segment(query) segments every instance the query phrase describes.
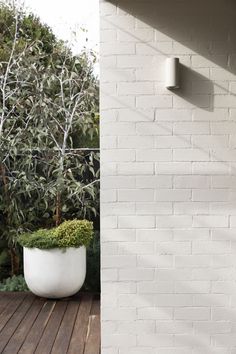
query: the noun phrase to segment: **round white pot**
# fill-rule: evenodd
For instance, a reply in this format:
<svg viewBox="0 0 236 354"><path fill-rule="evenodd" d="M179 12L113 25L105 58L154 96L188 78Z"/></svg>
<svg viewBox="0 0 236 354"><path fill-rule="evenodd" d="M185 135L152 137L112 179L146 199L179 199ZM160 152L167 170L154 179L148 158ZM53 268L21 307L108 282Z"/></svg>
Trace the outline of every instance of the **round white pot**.
<svg viewBox="0 0 236 354"><path fill-rule="evenodd" d="M59 248L44 250L36 248L28 248L24 247L24 276L29 289L35 294L42 297L51 298L61 298L71 296L80 290L84 282L86 274L86 248L83 246L78 248L73 248L59 249Z"/></svg>

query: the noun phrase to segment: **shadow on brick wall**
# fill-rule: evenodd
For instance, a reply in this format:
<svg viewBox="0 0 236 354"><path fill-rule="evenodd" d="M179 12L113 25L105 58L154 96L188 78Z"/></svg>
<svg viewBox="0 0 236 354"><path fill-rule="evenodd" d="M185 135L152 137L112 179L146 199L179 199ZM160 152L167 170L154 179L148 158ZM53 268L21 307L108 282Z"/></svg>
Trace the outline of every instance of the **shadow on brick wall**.
<svg viewBox="0 0 236 354"><path fill-rule="evenodd" d="M220 84L228 80L235 80L236 68L236 28L235 24L236 2L233 0L227 0L223 2L219 0L198 1L194 0L165 0L151 0L147 1L141 0L109 0L109 2L114 4L129 14L133 15L140 21L157 30L159 34L163 34L163 38L156 40L162 42L174 41L172 52L168 53L153 46L151 42L146 42L147 47L152 47L154 54L167 56L173 54L181 57L193 55L195 61L181 67L182 75L182 85L186 82L191 84L187 86L175 91L176 96L179 96L180 106L182 98L194 106L196 106L208 111L213 111L215 106L215 99L214 94L229 94L235 96L227 85ZM120 30L127 32L135 38L135 33L132 29L120 28ZM108 16L106 21L113 21ZM142 27L141 23L137 25Z"/></svg>

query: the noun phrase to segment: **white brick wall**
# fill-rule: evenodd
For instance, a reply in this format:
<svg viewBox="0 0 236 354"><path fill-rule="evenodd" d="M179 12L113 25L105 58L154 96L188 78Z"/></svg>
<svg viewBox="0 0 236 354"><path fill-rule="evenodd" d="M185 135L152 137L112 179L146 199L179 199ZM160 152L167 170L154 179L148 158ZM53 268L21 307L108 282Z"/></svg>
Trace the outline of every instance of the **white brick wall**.
<svg viewBox="0 0 236 354"><path fill-rule="evenodd" d="M101 0L101 231L102 283L102 354L236 354L236 154L236 85L235 24L236 2L229 0ZM169 91L164 88L165 60L167 56L179 56L181 64L181 88L177 91Z"/></svg>

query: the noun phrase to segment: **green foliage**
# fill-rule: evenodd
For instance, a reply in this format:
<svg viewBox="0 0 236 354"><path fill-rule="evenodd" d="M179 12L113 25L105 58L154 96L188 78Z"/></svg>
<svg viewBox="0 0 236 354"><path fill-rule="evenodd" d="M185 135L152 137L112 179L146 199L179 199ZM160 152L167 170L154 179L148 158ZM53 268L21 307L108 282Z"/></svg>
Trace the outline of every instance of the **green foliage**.
<svg viewBox="0 0 236 354"><path fill-rule="evenodd" d="M76 148L97 148L99 144L99 97L98 82L93 69L97 57L93 52L74 55L64 42L57 40L51 29L32 14L28 13L22 8L0 0L0 237L4 242L4 246L0 246L0 273L6 275L5 271L11 263L11 273L18 274L19 268L14 269L13 265L18 263L14 253L18 236L42 228L51 229L62 220L75 219L84 219L93 220L97 217L99 209L99 153L95 151L77 151ZM88 262L93 262L96 258L91 256ZM12 252L6 250L6 243Z"/></svg>
<svg viewBox="0 0 236 354"><path fill-rule="evenodd" d="M0 291L29 291L29 290L25 281L24 277L21 275L15 276L15 275L11 277L6 279L1 283L0 284Z"/></svg>
<svg viewBox="0 0 236 354"><path fill-rule="evenodd" d="M0 242L0 281L5 278L9 276L9 271L11 267L11 263L10 256L7 246L7 243L2 240Z"/></svg>
<svg viewBox="0 0 236 354"><path fill-rule="evenodd" d="M44 249L59 248L78 247L83 246L87 247L90 243L92 239L93 235L93 223L86 220L69 220L64 222L56 228L48 229L41 229L31 233L27 233L23 234L19 237L18 241L23 247Z"/></svg>
<svg viewBox="0 0 236 354"><path fill-rule="evenodd" d="M98 231L96 231L94 235L94 237L92 241L87 249L87 267L85 283L84 282L83 290L88 291L96 292L100 292L100 236Z"/></svg>
<svg viewBox="0 0 236 354"><path fill-rule="evenodd" d="M47 249L54 248L58 247L58 243L55 237L55 229L40 229L36 231L31 233L23 233L23 234L19 236L18 241L19 242L21 246L31 248Z"/></svg>
<svg viewBox="0 0 236 354"><path fill-rule="evenodd" d="M93 71L93 65L96 59L94 53L83 53L74 56L63 41L58 41L49 27L41 23L37 17L11 5L0 3L0 54L0 192L0 237L8 240L10 245L14 244L18 235L25 231L54 226L56 222L57 209L60 209L60 219L82 218L91 219L97 214L99 201L99 171L98 167L99 154L92 151L79 152L73 149L79 147L98 146L99 125L98 106L98 83ZM15 50L13 45L16 33Z"/></svg>
<svg viewBox="0 0 236 354"><path fill-rule="evenodd" d="M93 236L93 223L86 220L67 220L69 221L65 221L55 229L55 237L58 243L59 247L63 248L70 247L76 247L85 246L87 247L90 243Z"/></svg>

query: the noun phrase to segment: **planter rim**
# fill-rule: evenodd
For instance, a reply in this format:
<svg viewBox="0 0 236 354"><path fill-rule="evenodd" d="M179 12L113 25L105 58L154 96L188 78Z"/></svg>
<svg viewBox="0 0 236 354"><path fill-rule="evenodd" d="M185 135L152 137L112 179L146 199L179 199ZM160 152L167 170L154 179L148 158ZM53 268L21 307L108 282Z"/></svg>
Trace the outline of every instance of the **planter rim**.
<svg viewBox="0 0 236 354"><path fill-rule="evenodd" d="M84 245L76 247L74 246L64 247L60 247L46 248L30 247L23 246L23 248L30 250L37 250L46 251L61 250L66 251L64 250L71 249L78 249L84 247L86 248L86 246Z"/></svg>

